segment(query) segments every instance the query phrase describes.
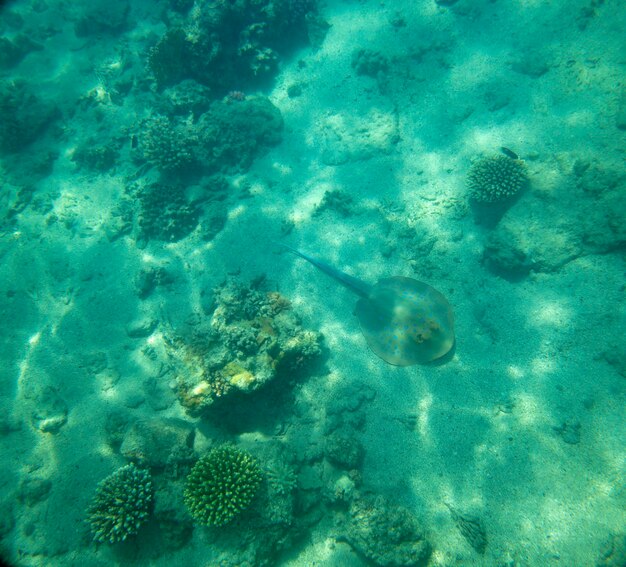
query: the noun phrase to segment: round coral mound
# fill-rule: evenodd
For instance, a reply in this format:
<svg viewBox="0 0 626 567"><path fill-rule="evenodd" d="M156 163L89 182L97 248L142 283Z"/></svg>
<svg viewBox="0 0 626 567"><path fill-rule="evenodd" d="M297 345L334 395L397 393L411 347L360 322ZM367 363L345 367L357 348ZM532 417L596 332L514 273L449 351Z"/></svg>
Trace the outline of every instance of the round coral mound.
<svg viewBox="0 0 626 567"><path fill-rule="evenodd" d="M136 534L138 529L149 516L153 498L152 482L148 471L137 468L132 463L119 469L105 479L99 484L92 502L88 510L87 520L94 535L94 541L113 543L123 541L130 535Z"/></svg>
<svg viewBox="0 0 626 567"><path fill-rule="evenodd" d="M523 161L502 155L494 155L477 160L471 167L467 176L467 183L471 198L479 202L492 203L504 200L514 195L524 188L528 182L526 168Z"/></svg>
<svg viewBox="0 0 626 567"><path fill-rule="evenodd" d="M228 523L250 505L259 488L262 477L261 470L256 460L250 454L227 445L214 449L197 461L187 478L184 493L185 502L195 520L207 526L221 526Z"/></svg>

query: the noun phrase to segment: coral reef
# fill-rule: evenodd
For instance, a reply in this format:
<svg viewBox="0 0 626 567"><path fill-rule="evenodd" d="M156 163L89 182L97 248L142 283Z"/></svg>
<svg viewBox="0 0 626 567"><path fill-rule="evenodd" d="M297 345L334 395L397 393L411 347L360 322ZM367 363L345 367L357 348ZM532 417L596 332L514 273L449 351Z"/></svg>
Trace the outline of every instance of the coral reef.
<svg viewBox="0 0 626 567"><path fill-rule="evenodd" d="M128 0L123 0L112 3L107 0L95 0L82 6L84 11L75 22L75 32L77 37L86 37L106 33L115 35L123 30L126 25L127 16L130 11L130 5Z"/></svg>
<svg viewBox="0 0 626 567"><path fill-rule="evenodd" d="M149 472L138 468L132 463L121 468L106 478L99 484L92 502L88 509L87 521L90 526L95 541L101 542L114 543L126 540L128 536L136 534L139 528L147 519L151 511L153 499L153 488Z"/></svg>
<svg viewBox="0 0 626 567"><path fill-rule="evenodd" d="M493 203L505 200L516 194L528 185L528 178L525 165L522 160L516 160L503 155L493 155L481 159L473 163L467 175L467 184L470 196L474 201L485 203Z"/></svg>
<svg viewBox="0 0 626 567"><path fill-rule="evenodd" d="M208 112L202 115L198 121L198 135L199 139L197 160L211 170L245 170L251 165L252 161L267 149L278 144L282 141L283 120L280 111L265 97L247 97L243 100L215 101Z"/></svg>
<svg viewBox="0 0 626 567"><path fill-rule="evenodd" d="M207 87L196 82L190 79L186 79L164 90L156 102L156 108L158 112L165 115L188 116L191 114L198 116L207 111L210 107L212 101L211 96L211 90Z"/></svg>
<svg viewBox="0 0 626 567"><path fill-rule="evenodd" d="M194 159L194 145L197 141L197 136L188 122L175 123L166 116L157 115L146 120L142 128L143 132L140 141L145 159L152 165L164 172L176 172L192 163Z"/></svg>
<svg viewBox="0 0 626 567"><path fill-rule="evenodd" d="M309 17L316 9L316 0L240 0L236 2L197 2L185 17L177 19L176 23L160 38L149 54L148 66L159 88L173 85L184 79L193 79L211 88L213 92L223 95L229 91L266 82L276 73L281 56L293 47L307 42L309 26L316 32L321 25L318 19Z"/></svg>
<svg viewBox="0 0 626 567"><path fill-rule="evenodd" d="M193 231L197 226L200 212L195 206L187 202L183 186L174 186L157 183L153 183L140 190L141 208L138 220L138 240L143 242L153 239L174 242L183 238Z"/></svg>
<svg viewBox="0 0 626 567"><path fill-rule="evenodd" d="M0 84L0 151L16 152L21 150L33 142L53 121L57 114L56 107L44 103L34 94L28 90L26 82L18 80L14 81L5 81Z"/></svg>
<svg viewBox="0 0 626 567"><path fill-rule="evenodd" d="M232 446L226 445L212 450L210 453L200 458L194 466L186 480L184 495L185 502L195 520L207 526L222 526L230 522L250 505L258 490L262 479L261 470L257 462L251 455Z"/></svg>
<svg viewBox="0 0 626 567"><path fill-rule="evenodd" d="M143 122L139 136L140 144L140 156L164 174L196 173L222 171L245 171L256 158L269 148L282 142L283 121L279 109L263 96L241 98L229 98L213 102L207 111L201 114L194 123L191 115L179 117L156 115ZM197 104L192 100L182 102L178 96L175 101L185 107ZM171 98L160 104L166 109L171 104ZM172 96L179 90L174 88L168 90Z"/></svg>
<svg viewBox="0 0 626 567"><path fill-rule="evenodd" d="M406 566L419 567L427 564L431 554L431 546L425 539L416 519L407 509L389 503L381 496L375 497L367 496L354 501L350 508L350 516L345 529L345 538L352 547L369 561L378 566Z"/></svg>
<svg viewBox="0 0 626 567"><path fill-rule="evenodd" d="M214 305L210 319L202 321L194 327L191 336L183 337L164 332L163 353L176 380L176 390L180 403L194 416L206 411L218 398L222 404L238 393L251 394L279 376L291 376L307 367L320 353L321 336L315 332L303 330L287 299L276 292L265 292L250 288L234 282L228 282L214 290Z"/></svg>

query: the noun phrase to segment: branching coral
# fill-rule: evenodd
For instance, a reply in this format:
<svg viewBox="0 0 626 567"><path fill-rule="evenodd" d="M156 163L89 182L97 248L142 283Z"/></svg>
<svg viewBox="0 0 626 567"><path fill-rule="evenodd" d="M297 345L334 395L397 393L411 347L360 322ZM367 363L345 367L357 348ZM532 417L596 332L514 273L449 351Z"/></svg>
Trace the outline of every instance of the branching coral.
<svg viewBox="0 0 626 567"><path fill-rule="evenodd" d="M164 172L176 172L193 162L194 146L197 141L197 137L191 126L185 123L177 124L173 122L166 116L154 116L146 121L144 126L145 130L141 138L142 147L144 156L149 163Z"/></svg>
<svg viewBox="0 0 626 567"><path fill-rule="evenodd" d="M258 490L262 479L261 470L256 460L251 455L232 446L227 445L217 448L198 460L187 478L184 494L185 502L195 520L207 526L221 526L230 522L250 505Z"/></svg>
<svg viewBox="0 0 626 567"><path fill-rule="evenodd" d="M136 534L138 529L147 519L151 510L153 497L153 488L149 472L130 464L121 468L103 480L99 485L93 500L88 510L87 521L90 525L95 541L113 543L124 541L128 536Z"/></svg>
<svg viewBox="0 0 626 567"><path fill-rule="evenodd" d="M523 161L502 155L493 155L476 161L471 167L467 176L467 183L471 198L479 202L492 203L504 200L516 194L528 184L528 178L525 165Z"/></svg>

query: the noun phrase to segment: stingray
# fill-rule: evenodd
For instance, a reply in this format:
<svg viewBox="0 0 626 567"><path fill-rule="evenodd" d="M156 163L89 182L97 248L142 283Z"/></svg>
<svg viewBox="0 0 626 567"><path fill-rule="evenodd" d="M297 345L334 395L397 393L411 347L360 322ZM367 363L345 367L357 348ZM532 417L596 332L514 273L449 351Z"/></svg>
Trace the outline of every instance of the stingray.
<svg viewBox="0 0 626 567"><path fill-rule="evenodd" d="M429 285L411 278L396 276L382 279L371 285L336 269L321 261L281 243L285 247L340 283L359 297L354 313L359 321L361 330L371 350L389 364L400 366L429 363L446 355L452 348L455 342L453 314L450 304L441 293Z"/></svg>

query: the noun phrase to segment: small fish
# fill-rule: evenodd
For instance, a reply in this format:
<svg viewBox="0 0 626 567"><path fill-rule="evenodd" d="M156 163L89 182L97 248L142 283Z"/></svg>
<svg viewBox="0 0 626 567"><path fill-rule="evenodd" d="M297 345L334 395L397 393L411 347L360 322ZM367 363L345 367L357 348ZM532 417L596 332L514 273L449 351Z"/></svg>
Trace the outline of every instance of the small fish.
<svg viewBox="0 0 626 567"><path fill-rule="evenodd" d="M510 158L515 160L519 160L520 159L518 155L507 147L501 147L500 150L503 154Z"/></svg>

